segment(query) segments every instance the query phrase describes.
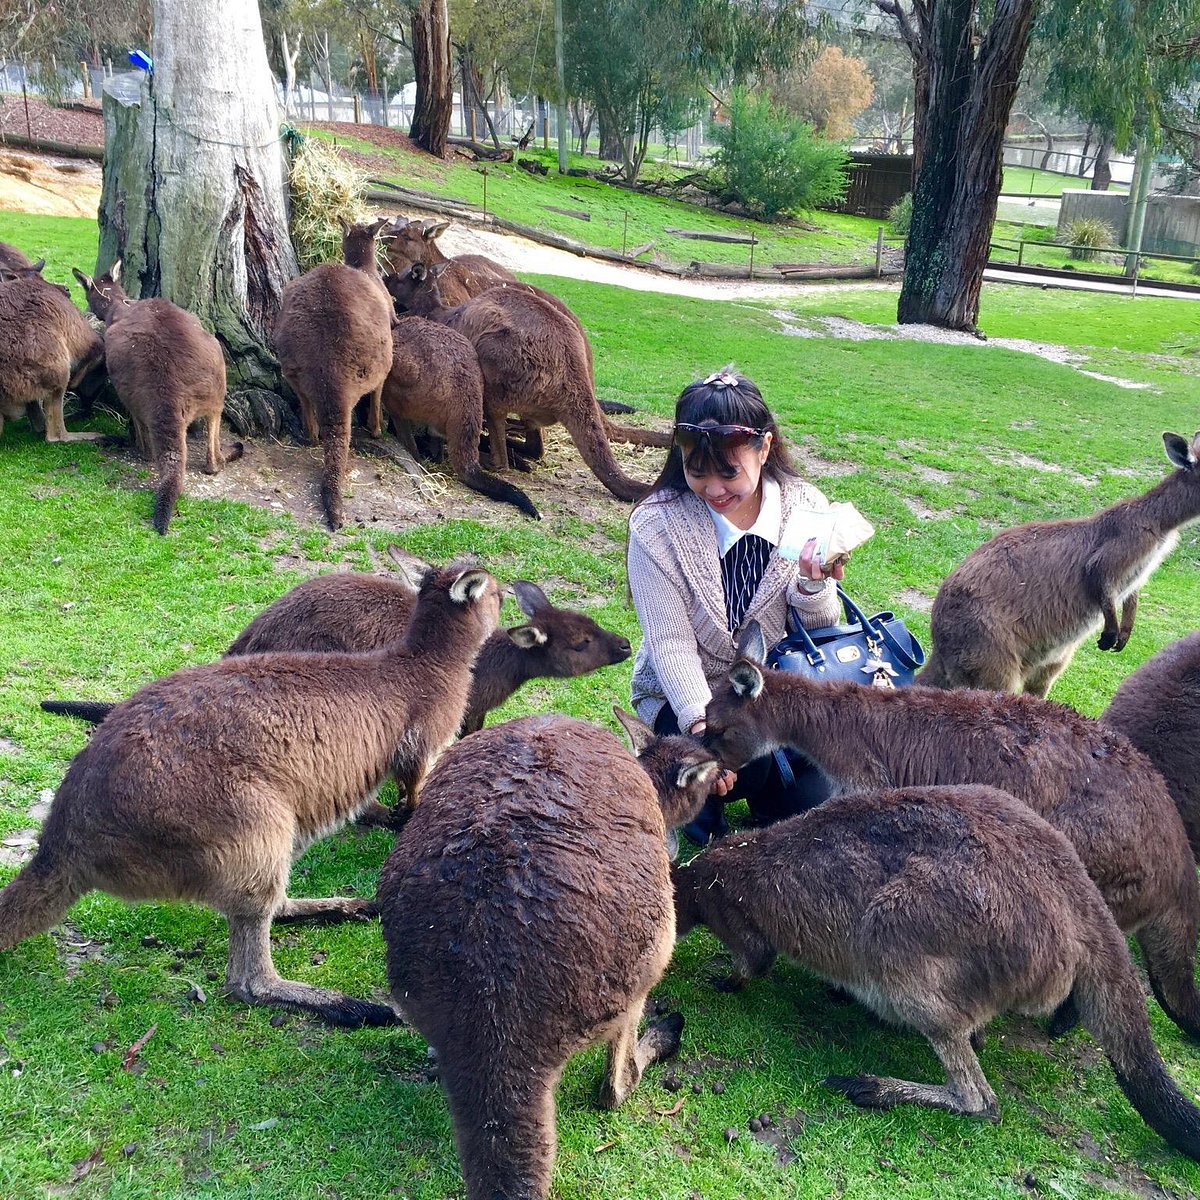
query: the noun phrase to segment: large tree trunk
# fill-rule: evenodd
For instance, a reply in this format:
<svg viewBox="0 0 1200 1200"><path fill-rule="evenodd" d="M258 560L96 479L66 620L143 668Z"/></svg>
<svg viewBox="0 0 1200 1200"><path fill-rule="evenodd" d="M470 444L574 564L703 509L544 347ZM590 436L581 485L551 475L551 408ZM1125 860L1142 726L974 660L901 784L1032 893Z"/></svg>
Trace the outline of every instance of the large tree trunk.
<svg viewBox="0 0 1200 1200"><path fill-rule="evenodd" d="M597 114L599 130L599 158L605 161L619 162L623 160L624 154L624 144L617 122L603 109L598 109Z"/></svg>
<svg viewBox="0 0 1200 1200"><path fill-rule="evenodd" d="M996 0L993 19L976 54L973 42L978 17L976 0L936 0L931 12L930 36L926 43L930 88L924 153L914 192L912 219L906 245L905 273L898 309L900 323L927 323L976 332L980 293L1001 184L1003 139L1027 48L1035 0Z"/></svg>
<svg viewBox="0 0 1200 1200"><path fill-rule="evenodd" d="M421 0L412 13L412 54L417 88L410 137L421 148L438 157L445 155L453 105L452 93L453 89L447 0ZM464 94L462 103L467 104L468 100Z"/></svg>
<svg viewBox="0 0 1200 1200"><path fill-rule="evenodd" d="M299 270L288 232L286 165L279 134L279 118L257 5L233 0L154 0L153 73L118 76L104 88L105 147L98 270L123 260L123 284L133 298L161 295L199 316L221 341L229 363L231 384L275 390L279 383L278 365L268 345L270 324L279 307L282 287Z"/></svg>
<svg viewBox="0 0 1200 1200"><path fill-rule="evenodd" d="M1107 191L1112 181L1112 175L1110 163L1110 155L1113 143L1110 135L1102 132L1100 142L1097 149L1090 189L1096 191Z"/></svg>

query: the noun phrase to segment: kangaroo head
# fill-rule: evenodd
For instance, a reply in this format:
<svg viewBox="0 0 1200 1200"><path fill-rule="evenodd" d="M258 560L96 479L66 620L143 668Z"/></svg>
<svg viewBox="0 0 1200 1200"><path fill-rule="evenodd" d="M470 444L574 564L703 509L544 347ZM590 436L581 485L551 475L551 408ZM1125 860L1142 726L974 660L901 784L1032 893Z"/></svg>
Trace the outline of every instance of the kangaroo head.
<svg viewBox="0 0 1200 1200"><path fill-rule="evenodd" d="M617 664L628 659L632 650L628 639L601 626L583 612L554 606L536 584L525 580L515 580L512 585L520 608L531 619L527 624L509 628L508 635L515 644L537 657L537 675L545 677L571 678L585 674L604 666Z"/></svg>
<svg viewBox="0 0 1200 1200"><path fill-rule="evenodd" d="M436 240L449 226L451 222L432 219L414 221L404 217L397 217L389 223L381 238L385 259L391 272L403 273L410 265L418 262L429 264L445 261L445 257L436 245Z"/></svg>
<svg viewBox="0 0 1200 1200"><path fill-rule="evenodd" d="M102 321L108 322L116 309L131 304L130 299L120 285L122 260L117 259L105 273L93 277L85 274L76 268L72 268L72 273L84 292L89 310Z"/></svg>
<svg viewBox="0 0 1200 1200"><path fill-rule="evenodd" d="M477 567L457 563L441 568L431 568L421 581L415 607L405 632L405 642L425 654L436 655L443 651L456 656L463 636L477 647L497 628L502 596L500 585L487 571Z"/></svg>
<svg viewBox="0 0 1200 1200"><path fill-rule="evenodd" d="M666 829L669 833L693 819L702 807L719 770L714 755L693 738L676 735L664 737L657 736L649 726L618 706L614 706L613 713L628 735L641 766L655 786Z"/></svg>
<svg viewBox="0 0 1200 1200"><path fill-rule="evenodd" d="M389 222L389 218L380 218L371 223L349 223L344 218L338 217L342 232L342 244L343 260L346 265L362 270L376 271L376 240L379 233Z"/></svg>
<svg viewBox="0 0 1200 1200"><path fill-rule="evenodd" d="M22 279L41 278L46 261L43 256L35 263L27 265L10 265L0 266L0 282L9 282Z"/></svg>
<svg viewBox="0 0 1200 1200"><path fill-rule="evenodd" d="M388 273L383 279L398 311L422 315L441 305L441 295L437 280L448 264L437 264L431 267L421 262L415 262L404 271Z"/></svg>
<svg viewBox="0 0 1200 1200"><path fill-rule="evenodd" d="M1190 444L1185 437L1175 433L1163 432L1163 439L1167 456L1170 462L1179 469L1190 471L1195 478L1200 479L1200 469L1197 464L1200 459L1200 431L1195 434Z"/></svg>

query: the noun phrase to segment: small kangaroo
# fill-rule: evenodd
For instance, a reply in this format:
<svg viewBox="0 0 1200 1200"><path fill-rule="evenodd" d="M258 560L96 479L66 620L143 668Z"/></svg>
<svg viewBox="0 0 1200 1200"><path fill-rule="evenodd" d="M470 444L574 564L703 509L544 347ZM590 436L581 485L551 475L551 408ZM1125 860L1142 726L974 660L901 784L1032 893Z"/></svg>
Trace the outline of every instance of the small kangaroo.
<svg viewBox="0 0 1200 1200"><path fill-rule="evenodd" d="M1108 904L1119 927L1139 940L1154 993L1167 1015L1190 1036L1200 1039L1200 996L1194 979L1200 915L1200 896L1194 859L1178 814L1164 783L1143 755L1120 734L1063 706L1028 695L915 687L888 690L851 683L818 683L798 674L762 670L763 638L757 622L750 622L740 647L742 655L706 709L706 743L733 769L777 748L792 746L813 760L841 791L972 783L995 785L1014 795L1067 836ZM1054 1027L1070 1028L1072 1014L1064 1010Z"/></svg>
<svg viewBox="0 0 1200 1200"><path fill-rule="evenodd" d="M610 439L644 445L669 446L672 434L615 425L599 410L582 333L554 306L524 287L493 287L459 307L443 304L437 277L438 268L427 269L418 262L402 275L387 275L386 286L400 308L459 330L474 344L484 379L484 408L494 471L507 468L506 430L508 413L520 415L527 431L522 454L535 459L542 457L541 428L557 423L564 425L590 469L612 494L623 500L639 500L647 487L624 475L612 454Z"/></svg>
<svg viewBox="0 0 1200 1200"><path fill-rule="evenodd" d="M339 529L344 521L343 489L349 453L351 414L363 395L370 395L369 431L376 437L382 432L381 392L392 363L392 308L375 264L375 238L386 218L369 225L344 226L343 248L344 264L324 263L286 284L272 336L283 376L299 397L304 432L311 444L320 440L325 447L320 499L329 528Z"/></svg>
<svg viewBox="0 0 1200 1200"><path fill-rule="evenodd" d="M153 523L158 533L166 534L184 483L187 459L187 427L202 418L207 428L206 474L215 475L222 466L241 457L244 444L236 441L228 455L221 453L220 426L226 391L226 365L220 343L193 315L160 296L132 302L120 285L120 259L104 274L94 278L73 267L73 274L84 291L90 311L105 323L105 360L110 379L128 414L138 452L155 464L158 476Z"/></svg>
<svg viewBox="0 0 1200 1200"><path fill-rule="evenodd" d="M1100 720L1126 737L1146 755L1163 777L1181 817L1197 862L1200 863L1200 765L1197 760L1200 749L1200 630L1173 643L1148 660L1121 683Z"/></svg>
<svg viewBox="0 0 1200 1200"><path fill-rule="evenodd" d="M541 518L538 509L520 488L480 468L479 445L484 413L483 403L484 383L475 349L469 340L455 330L422 317L410 316L397 319L392 331L393 345L392 367L383 387L382 401L398 435L415 458L417 449L412 432L412 423L424 424L445 437L454 474L467 486L483 494L510 503L534 519Z"/></svg>
<svg viewBox="0 0 1200 1200"><path fill-rule="evenodd" d="M613 1109L635 1088L646 1066L677 1051L684 1019L676 1012L636 1035L646 999L670 960L675 934L669 863L663 840L667 825L685 822L699 812L717 769L712 755L691 738L658 738L628 714L641 752L636 761L612 733L578 720L540 714L492 726L452 746L428 779L423 802L382 870L378 894L393 999L436 1051L469 1200L546 1200L556 1147L554 1091L567 1060L593 1042L609 1046L599 1102Z"/></svg>
<svg viewBox="0 0 1200 1200"><path fill-rule="evenodd" d="M27 416L35 432L44 433L47 443L98 440L104 435L97 432L71 432L66 429L63 414L66 391L78 389L88 375L103 363L104 343L72 301L68 289L43 278L44 259L24 267L15 263L0 270L0 434L5 421Z"/></svg>
<svg viewBox="0 0 1200 1200"><path fill-rule="evenodd" d="M276 1004L313 1012L331 1023L348 1026L392 1023L392 1009L278 976L272 961L269 936L272 920L340 920L371 915L372 904L344 898L290 899L286 892L291 863L310 845L357 816L388 774L396 773L415 800L425 773L459 727L470 684L470 666L483 640L496 627L501 591L486 571L449 567L426 576L411 619L399 639L378 652L354 654L277 653L228 658L161 678L116 707L70 765L53 801L34 857L0 893L0 950L51 927L77 898L96 888L128 900L168 899L200 901L225 914L230 928L226 989L247 1004Z"/></svg>
<svg viewBox="0 0 1200 1200"><path fill-rule="evenodd" d="M882 1109L910 1103L999 1120L999 1107L971 1044L999 1013L1049 1014L1070 999L1112 1064L1121 1088L1147 1124L1183 1153L1200 1162L1200 1113L1171 1080L1153 1043L1141 987L1124 939L1069 841L1021 802L994 787L960 786L877 791L839 797L769 828L726 837L686 866L674 868L678 936L705 923L734 956L734 986L766 973L779 951L842 987L885 1020L914 1028L927 1038L947 1073L944 1086L870 1075L831 1076L825 1082L860 1105Z"/></svg>
<svg viewBox="0 0 1200 1200"><path fill-rule="evenodd" d="M931 616L932 652L917 681L927 686L1026 691L1043 698L1084 639L1102 623L1099 649L1121 651L1133 630L1140 588L1177 543L1179 528L1200 516L1200 431L1190 442L1176 433L1163 433L1167 456L1176 470L1145 494L1110 506L1091 517L1026 524L1005 530L974 550L944 581L935 599Z"/></svg>

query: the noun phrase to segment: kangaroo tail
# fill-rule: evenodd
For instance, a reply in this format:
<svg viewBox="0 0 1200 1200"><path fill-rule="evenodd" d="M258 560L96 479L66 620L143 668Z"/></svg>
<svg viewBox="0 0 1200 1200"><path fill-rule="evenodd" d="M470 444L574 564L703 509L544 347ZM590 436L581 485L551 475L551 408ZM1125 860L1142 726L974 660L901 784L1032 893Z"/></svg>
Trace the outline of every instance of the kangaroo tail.
<svg viewBox="0 0 1200 1200"><path fill-rule="evenodd" d="M114 702L106 702L87 700L46 700L41 702L41 708L50 713L75 717L96 725L101 724L116 705Z"/></svg>
<svg viewBox="0 0 1200 1200"><path fill-rule="evenodd" d="M465 485L489 497L514 505L522 512L535 519L540 519L540 512L525 492L504 480L478 468L473 471L459 472L459 477Z"/></svg>
<svg viewBox="0 0 1200 1200"><path fill-rule="evenodd" d="M584 460L596 476L613 495L624 501L635 501L641 499L650 487L633 479L622 472L614 457L606 435L605 427L589 413L582 416L572 416L563 422Z"/></svg>
<svg viewBox="0 0 1200 1200"><path fill-rule="evenodd" d="M620 402L604 400L599 401L601 409L607 415L630 414L637 412L637 409L630 405Z"/></svg>
<svg viewBox="0 0 1200 1200"><path fill-rule="evenodd" d="M556 1144L553 1078L531 1071L528 1063L504 1072L499 1062L459 1064L440 1058L439 1071L446 1091L454 1125L455 1140L467 1188L467 1200L544 1200L549 1194ZM497 1076L508 1076L503 1087Z"/></svg>
<svg viewBox="0 0 1200 1200"><path fill-rule="evenodd" d="M540 519L540 512L524 491L502 479L481 469L479 457L479 442L482 425L482 401L481 397L462 420L447 421L447 447L452 466L458 478L467 486L487 496L513 505L531 518Z"/></svg>
<svg viewBox="0 0 1200 1200"><path fill-rule="evenodd" d="M61 870L40 851L0 892L0 950L10 949L29 936L50 929L85 890L77 885L67 872Z"/></svg>
<svg viewBox="0 0 1200 1200"><path fill-rule="evenodd" d="M231 443L228 449L222 452L222 464L227 465L236 461L243 457L244 451L244 443L240 441L236 441Z"/></svg>
<svg viewBox="0 0 1200 1200"><path fill-rule="evenodd" d="M648 430L618 424L606 420L605 425L608 440L661 448L669 448L672 444L673 436L671 432Z"/></svg>
<svg viewBox="0 0 1200 1200"><path fill-rule="evenodd" d="M1129 953L1114 923L1108 922L1111 927L1103 951L1086 958L1076 979L1074 994L1083 1024L1096 1039L1113 1066L1120 1087L1142 1118L1174 1148L1200 1162L1200 1109L1194 1106L1171 1079L1153 1042L1144 999Z"/></svg>
<svg viewBox="0 0 1200 1200"><path fill-rule="evenodd" d="M1147 972L1155 998L1171 1020L1192 1039L1200 1040L1200 994L1195 983L1195 966L1197 954L1197 923L1194 910L1196 902L1193 894L1189 903L1181 903L1174 908L1164 910L1137 931L1136 938L1142 951ZM1194 894L1195 872L1188 850L1188 871L1190 878L1184 880L1188 891Z"/></svg>
<svg viewBox="0 0 1200 1200"><path fill-rule="evenodd" d="M348 416L344 416L325 427L322 431L324 446L324 464L321 482L321 499L327 522L332 531L339 529L344 522L344 512L342 490L346 474L349 452L350 428Z"/></svg>
<svg viewBox="0 0 1200 1200"><path fill-rule="evenodd" d="M156 464L159 477L154 510L153 525L157 532L165 535L183 487L186 465L186 428L180 428L170 444L160 453Z"/></svg>

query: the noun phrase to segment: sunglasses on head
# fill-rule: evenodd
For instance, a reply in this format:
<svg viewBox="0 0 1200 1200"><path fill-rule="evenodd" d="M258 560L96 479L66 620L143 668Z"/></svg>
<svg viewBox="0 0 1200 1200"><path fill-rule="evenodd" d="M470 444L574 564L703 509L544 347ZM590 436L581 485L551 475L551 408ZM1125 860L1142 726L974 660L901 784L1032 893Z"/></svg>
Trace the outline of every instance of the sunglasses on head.
<svg viewBox="0 0 1200 1200"><path fill-rule="evenodd" d="M674 429L674 440L686 459L702 445L710 453L723 454L729 451L736 451L747 445L760 444L767 430L741 425L699 425L687 423L677 423Z"/></svg>

